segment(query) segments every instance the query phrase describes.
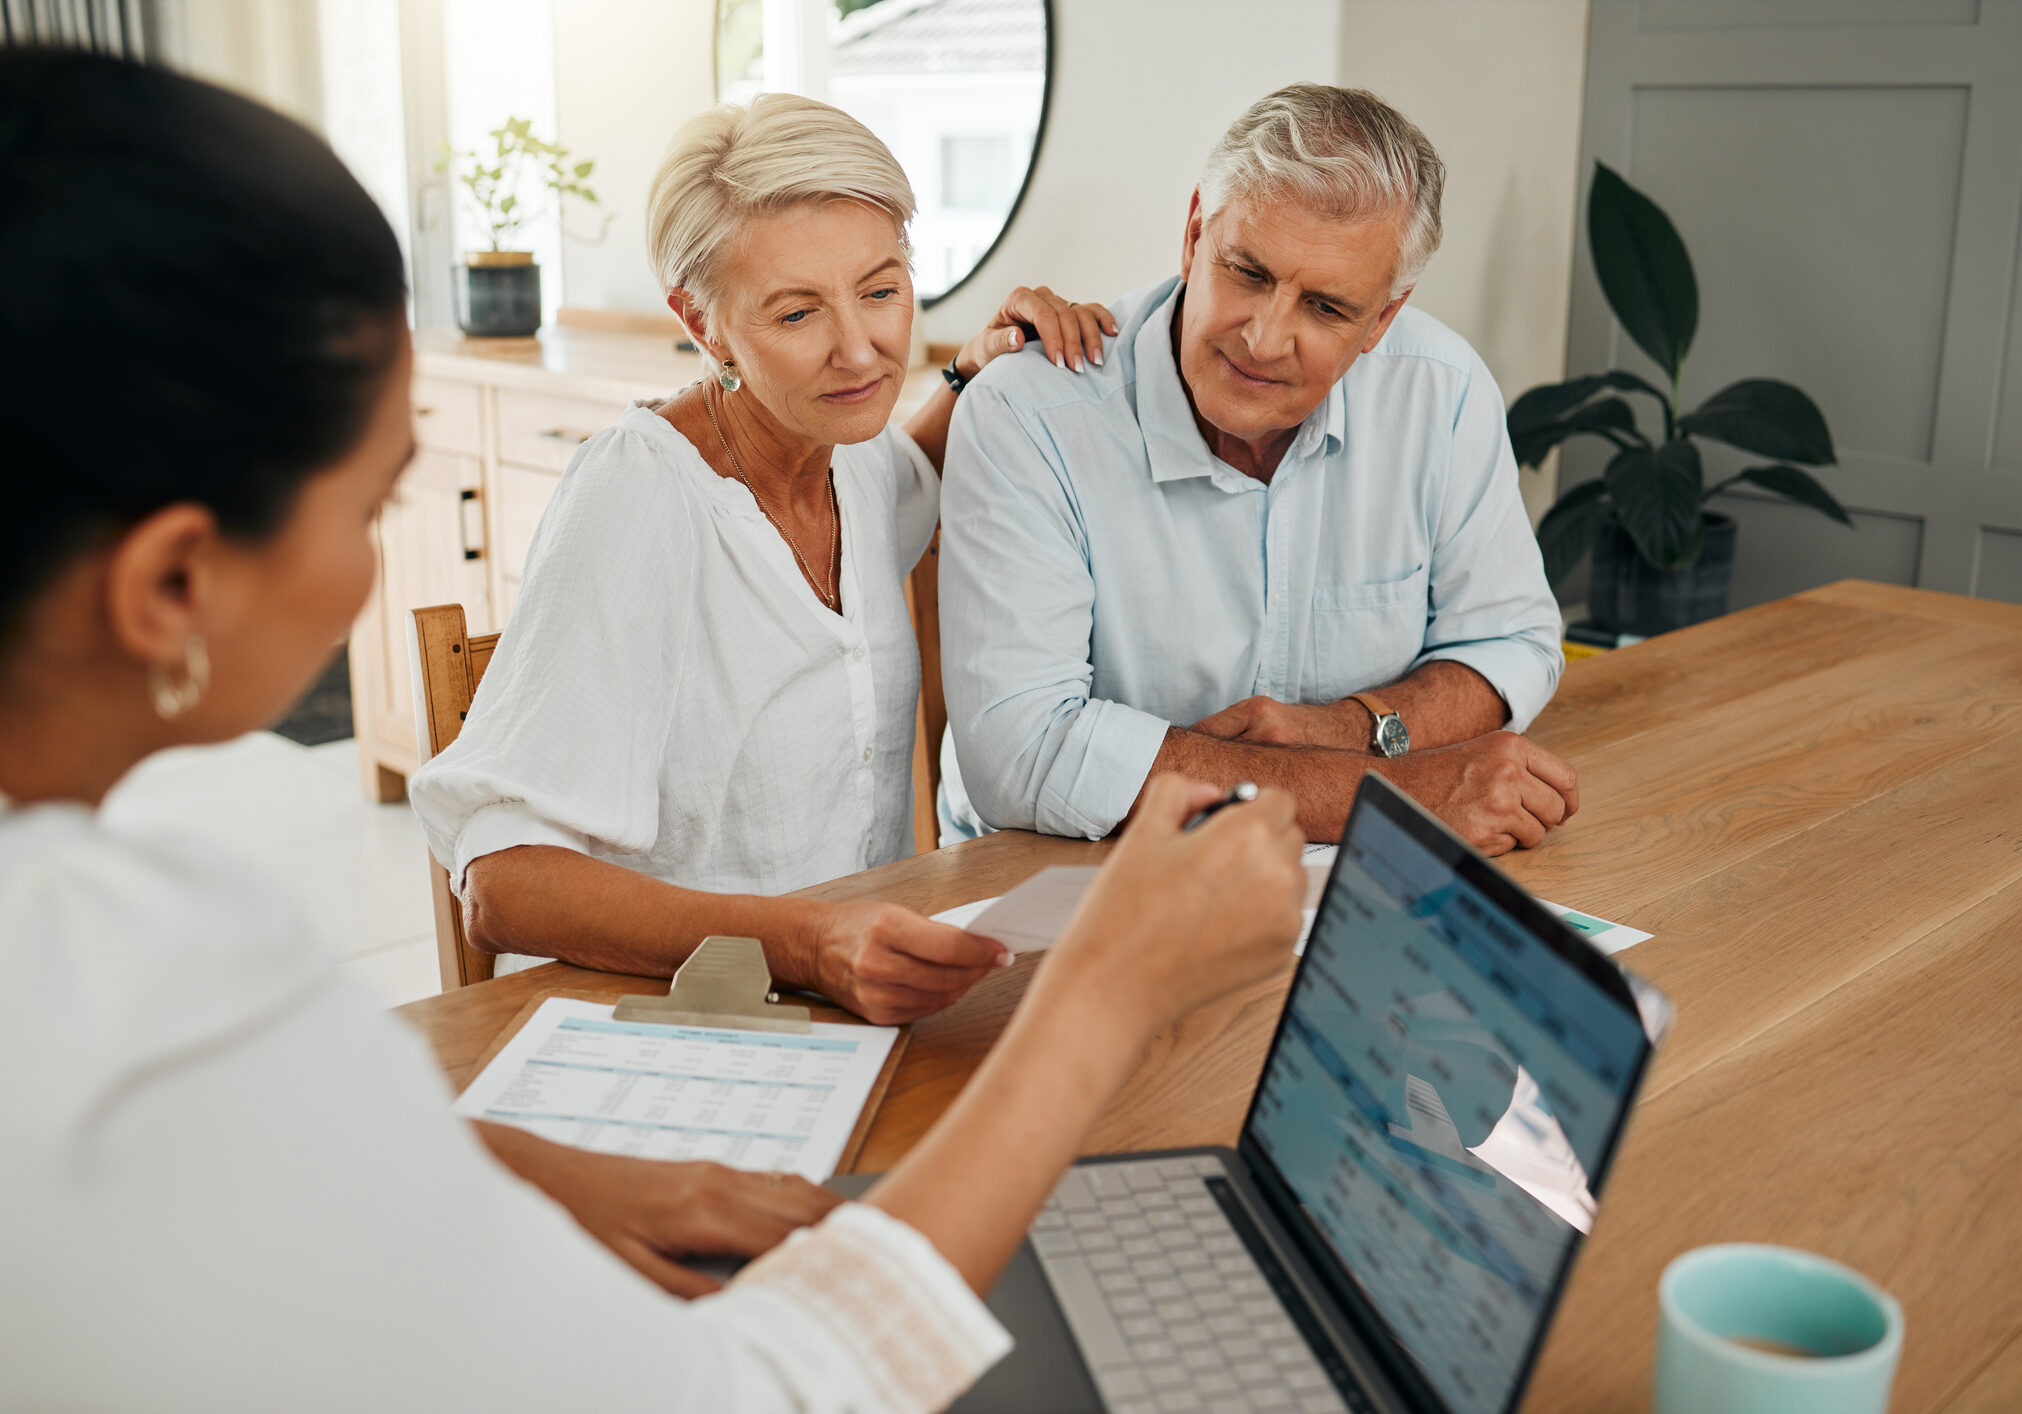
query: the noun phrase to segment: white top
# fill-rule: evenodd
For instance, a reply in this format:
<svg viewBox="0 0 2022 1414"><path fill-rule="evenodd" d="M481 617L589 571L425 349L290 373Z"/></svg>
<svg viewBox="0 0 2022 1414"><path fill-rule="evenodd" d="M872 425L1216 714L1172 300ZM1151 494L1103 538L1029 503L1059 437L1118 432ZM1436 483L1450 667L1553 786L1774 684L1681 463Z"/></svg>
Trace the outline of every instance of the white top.
<svg viewBox="0 0 2022 1414"><path fill-rule="evenodd" d="M904 857L912 852L912 757L919 676L917 643L904 595L905 578L929 543L938 516L939 476L909 436L894 426L867 443L835 448L833 464L843 535L842 616L823 607L801 574L790 549L742 483L717 475L682 434L642 402L577 452L533 538L520 595L458 739L410 780L410 799L458 892L470 860L515 845L556 844L701 891L777 894Z"/></svg>
<svg viewBox="0 0 2022 1414"><path fill-rule="evenodd" d="M723 1293L688 1304L667 1297L581 1231L563 1210L495 1164L448 1107L448 1093L423 1041L336 973L285 905L253 892L245 877L175 846L118 839L79 807L45 806L0 815L0 1118L0 1331L0 1410L454 1410L916 1411L940 1407L1010 1347L1008 1337L921 1235L877 1210L851 1203L744 1271Z"/></svg>

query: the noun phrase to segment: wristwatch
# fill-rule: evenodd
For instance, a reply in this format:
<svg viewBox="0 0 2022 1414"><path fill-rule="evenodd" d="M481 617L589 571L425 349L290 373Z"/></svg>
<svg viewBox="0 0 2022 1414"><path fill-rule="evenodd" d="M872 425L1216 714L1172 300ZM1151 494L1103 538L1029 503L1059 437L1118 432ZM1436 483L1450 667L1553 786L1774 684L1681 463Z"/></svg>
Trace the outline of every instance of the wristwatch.
<svg viewBox="0 0 2022 1414"><path fill-rule="evenodd" d="M955 359L951 359L948 365L941 370L941 375L950 389L958 395L962 392L970 380L962 375L957 368Z"/></svg>
<svg viewBox="0 0 2022 1414"><path fill-rule="evenodd" d="M1362 704L1374 718L1372 745L1375 751L1388 758L1400 757L1410 749L1409 733L1401 717L1372 693L1352 693L1352 699Z"/></svg>

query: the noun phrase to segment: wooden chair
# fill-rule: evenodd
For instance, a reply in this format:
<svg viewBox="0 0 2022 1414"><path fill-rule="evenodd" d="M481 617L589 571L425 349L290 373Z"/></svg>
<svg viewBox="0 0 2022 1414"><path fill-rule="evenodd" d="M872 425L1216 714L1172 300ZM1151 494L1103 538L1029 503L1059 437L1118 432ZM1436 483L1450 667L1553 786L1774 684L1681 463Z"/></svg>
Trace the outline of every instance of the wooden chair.
<svg viewBox="0 0 2022 1414"><path fill-rule="evenodd" d="M408 635L420 764L425 763L456 739L500 635L467 636L463 607L451 604L411 610ZM907 581L906 594L919 645L921 676L914 761L916 853L937 848L936 798L941 776L939 750L947 715L941 680L938 602L939 532ZM460 902L450 890L447 870L430 855L429 862L441 981L444 992L493 977L494 956L471 946L466 939Z"/></svg>
<svg viewBox="0 0 2022 1414"><path fill-rule="evenodd" d="M409 614L409 646L419 760L422 765L455 741L500 635L467 636L463 606L454 604L415 609ZM460 902L450 890L448 872L431 854L428 861L436 927L441 985L445 992L493 977L494 957L467 943Z"/></svg>
<svg viewBox="0 0 2022 1414"><path fill-rule="evenodd" d="M927 550L908 578L906 594L918 642L921 672L918 713L916 723L914 828L916 853L926 853L938 848L938 830L936 804L941 775L940 747L948 719L942 679L938 600L938 568L940 533L938 528Z"/></svg>

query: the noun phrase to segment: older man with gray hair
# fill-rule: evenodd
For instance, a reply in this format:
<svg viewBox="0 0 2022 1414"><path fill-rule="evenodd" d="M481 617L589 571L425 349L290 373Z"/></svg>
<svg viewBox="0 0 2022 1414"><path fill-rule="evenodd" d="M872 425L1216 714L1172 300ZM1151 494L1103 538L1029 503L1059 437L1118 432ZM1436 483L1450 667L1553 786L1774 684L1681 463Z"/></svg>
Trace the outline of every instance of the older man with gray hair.
<svg viewBox="0 0 2022 1414"><path fill-rule="evenodd" d="M1310 840L1336 840L1362 774L1383 773L1489 853L1536 844L1578 807L1576 775L1567 763L1518 735L1549 700L1562 667L1558 615L1522 505L1498 385L1465 340L1405 302L1439 241L1443 163L1417 127L1370 93L1299 83L1266 97L1238 119L1209 157L1187 217L1178 275L1111 304L1120 325L1102 365L1071 372L1030 353L996 360L962 393L954 416L942 504L943 669L952 731L941 810L946 836L1005 826L1100 838L1128 817L1153 773L1173 769L1224 785L1247 779L1292 791Z"/></svg>

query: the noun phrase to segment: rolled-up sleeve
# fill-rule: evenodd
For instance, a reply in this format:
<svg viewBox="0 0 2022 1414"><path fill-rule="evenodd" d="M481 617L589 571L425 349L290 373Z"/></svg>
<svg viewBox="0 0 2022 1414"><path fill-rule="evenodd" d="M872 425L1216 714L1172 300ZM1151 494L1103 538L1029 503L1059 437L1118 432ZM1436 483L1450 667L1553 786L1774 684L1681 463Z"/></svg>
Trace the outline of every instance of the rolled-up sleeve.
<svg viewBox="0 0 2022 1414"><path fill-rule="evenodd" d="M1151 713L1089 696L1093 675L1090 654L1095 592L1081 516L1057 447L1011 403L986 385L971 387L958 403L951 427L942 503L941 608L944 687L961 779L976 812L989 825L1092 839L1109 834L1133 807L1170 725Z"/></svg>
<svg viewBox="0 0 2022 1414"><path fill-rule="evenodd" d="M459 894L471 860L518 844L553 844L584 851L592 841L616 852L635 853L651 848L659 832L658 763L662 757L685 657L687 623L664 617L664 606L692 599L684 581L697 557L683 549L690 532L664 469L636 434L617 429L590 441L557 489L531 544L521 593L457 740L413 776L408 794L431 847Z"/></svg>
<svg viewBox="0 0 2022 1414"><path fill-rule="evenodd" d="M1443 660L1461 663L1480 673L1503 698L1509 710L1509 730L1523 732L1550 700L1564 665L1560 616L1521 497L1500 393L1485 365L1476 358L1456 413L1443 501L1435 524L1430 587L1430 613L1423 650L1412 666Z"/></svg>

